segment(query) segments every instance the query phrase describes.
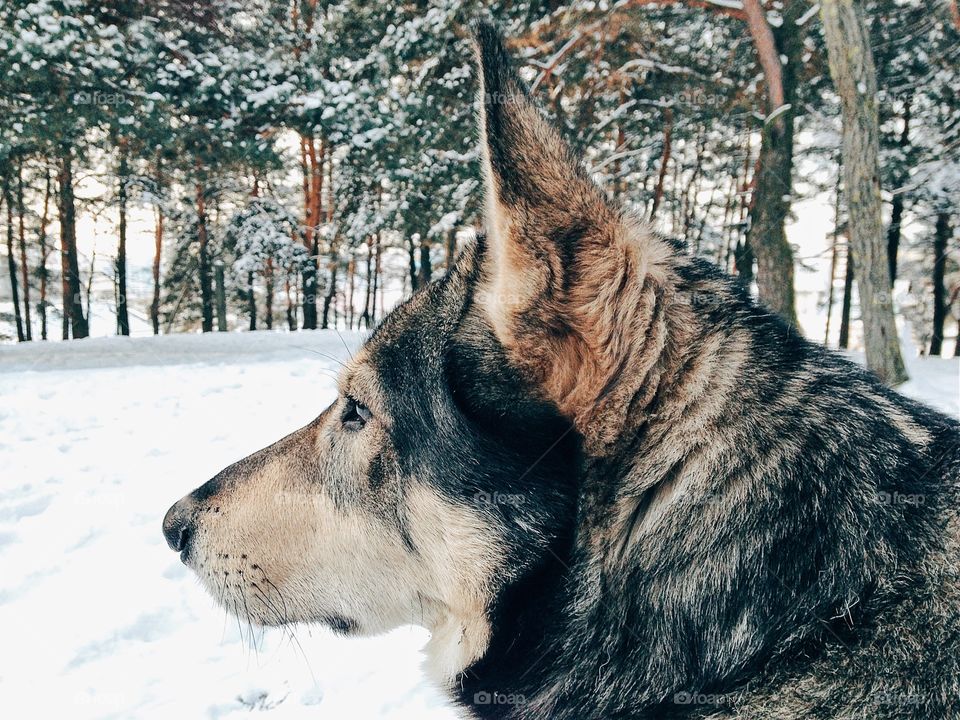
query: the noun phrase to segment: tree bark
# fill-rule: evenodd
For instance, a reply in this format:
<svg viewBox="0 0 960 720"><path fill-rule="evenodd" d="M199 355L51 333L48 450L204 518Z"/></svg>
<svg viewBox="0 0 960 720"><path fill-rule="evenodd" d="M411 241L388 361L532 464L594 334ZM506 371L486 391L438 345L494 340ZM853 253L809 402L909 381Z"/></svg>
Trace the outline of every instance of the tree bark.
<svg viewBox="0 0 960 720"><path fill-rule="evenodd" d="M854 275L854 263L848 239L844 283L844 291L842 300L841 317L838 345L840 349L848 349L849 345L849 335L853 285Z"/></svg>
<svg viewBox="0 0 960 720"><path fill-rule="evenodd" d="M164 226L164 217L162 208L158 205L155 210L155 225L154 234L155 248L152 267L153 287L153 295L150 312L153 331L153 335L159 335L160 331L159 313L161 292L160 277L160 272Z"/></svg>
<svg viewBox="0 0 960 720"><path fill-rule="evenodd" d="M416 263L416 244L413 235L408 235L407 240L408 268L411 287L411 294L417 290L418 286L418 275Z"/></svg>
<svg viewBox="0 0 960 720"><path fill-rule="evenodd" d="M839 250L841 211L841 190L842 174L838 172L835 188L834 216L835 220L831 246L831 259L828 284L827 308L824 338L823 342L825 346L829 344L832 314L834 302L834 287Z"/></svg>
<svg viewBox="0 0 960 720"><path fill-rule="evenodd" d="M225 273L223 261L218 260L215 264L215 283L216 305L217 327L218 332L226 332L228 328L227 323L225 281Z"/></svg>
<svg viewBox="0 0 960 720"><path fill-rule="evenodd" d="M62 266L63 274L64 339L68 338L68 328L74 339L86 338L89 333L88 322L84 315L82 290L77 251L75 200L73 185L72 164L72 149L68 146L62 146L59 153L58 191L58 206L60 221Z"/></svg>
<svg viewBox="0 0 960 720"><path fill-rule="evenodd" d="M794 22L799 10L798 0L790 0L785 3L782 27L775 33L768 24L765 13L758 0L743 0L749 29L766 80L769 118L762 128L758 172L755 182L755 196L751 209L747 241L756 258L758 296L768 307L794 326L798 326L795 303L793 251L786 237L785 225L791 202L792 186L795 90L802 46L802 39ZM786 57L786 64L781 63L781 56Z"/></svg>
<svg viewBox="0 0 960 720"><path fill-rule="evenodd" d="M254 287L254 274L252 271L248 271L247 278L248 307L249 317L249 331L255 331L257 327L256 315L257 315Z"/></svg>
<svg viewBox="0 0 960 720"><path fill-rule="evenodd" d="M937 216L933 247L934 259L932 278L933 282L933 311L931 344L929 354L939 356L942 352L944 328L947 312L946 291L944 281L946 269L947 247L951 232L949 217L946 211L940 211Z"/></svg>
<svg viewBox="0 0 960 720"><path fill-rule="evenodd" d="M323 173L322 166L325 154L325 147L321 142L319 155L313 135L301 137L301 162L303 173L303 184L305 207L305 220L304 243L309 255L302 272L303 288L302 306L303 310L303 329L317 329L317 282L319 271L319 227L323 184Z"/></svg>
<svg viewBox="0 0 960 720"><path fill-rule="evenodd" d="M33 340L32 329L30 294L29 269L26 247L25 224L25 214L22 159L19 159L17 167L17 198L18 232L22 282L24 311L24 328L25 338L28 342Z"/></svg>
<svg viewBox="0 0 960 720"><path fill-rule="evenodd" d="M329 282L324 297L322 309L321 328L326 330L329 326L329 312L336 293L336 287L338 267L338 254L336 246L331 250L330 261L328 265L329 273Z"/></svg>
<svg viewBox="0 0 960 720"><path fill-rule="evenodd" d="M14 236L13 203L12 194L10 190L10 180L9 175L5 174L3 180L3 201L6 206L7 225L6 230L8 265L17 336L18 341L22 343L26 340L23 327L18 286L18 276L14 250Z"/></svg>
<svg viewBox="0 0 960 720"><path fill-rule="evenodd" d="M445 253L445 268L448 272L452 268L456 258L457 246L457 230L456 225L449 230L446 240Z"/></svg>
<svg viewBox="0 0 960 720"><path fill-rule="evenodd" d="M660 165L657 180L654 191L649 220L653 222L663 197L665 179L672 151L672 138L673 114L670 108L664 109L664 128L663 149L661 154Z"/></svg>
<svg viewBox="0 0 960 720"><path fill-rule="evenodd" d="M45 183L43 208L40 220L39 237L40 253L41 257L39 270L40 288L40 296L39 309L41 321L41 340L48 340L47 312L47 286L48 276L47 263L49 256L49 246L47 240L47 229L49 218L49 204L51 192L51 183L49 166L44 162L44 169Z"/></svg>
<svg viewBox="0 0 960 720"><path fill-rule="evenodd" d="M853 0L822 0L820 12L825 34L831 77L841 100L843 123L843 164L845 193L848 207L850 241L856 261L856 278L858 283L867 365L885 384L896 385L906 380L907 376L900 351L894 316L887 254L882 229L880 187L878 161L878 120L876 75L867 32Z"/></svg>
<svg viewBox="0 0 960 720"><path fill-rule="evenodd" d="M197 182L195 186L195 197L197 217L197 234L199 246L198 258L199 268L199 277L201 296L202 332L213 332L213 298L211 278L211 264L209 252L209 241L206 223L206 213L203 183Z"/></svg>
<svg viewBox="0 0 960 720"><path fill-rule="evenodd" d="M432 278L432 266L430 250L432 244L425 233L421 238L419 253L418 287L424 287L430 283Z"/></svg>
<svg viewBox="0 0 960 720"><path fill-rule="evenodd" d="M371 299L375 300L375 294L372 294L373 255L374 251L373 245L374 235L372 234L367 237L367 249L365 263L365 290L363 311L358 321L358 326L362 324L369 329L371 325Z"/></svg>
<svg viewBox="0 0 960 720"><path fill-rule="evenodd" d="M905 200L904 191L899 191L894 193L892 204L891 219L887 232L887 253L891 288L896 279L897 271L898 253L901 235L901 226ZM910 132L912 98L908 97L905 102L904 117L904 126L898 144L903 151L909 146L909 130ZM904 172L898 179L898 186L902 186L907 181L907 176Z"/></svg>
<svg viewBox="0 0 960 720"><path fill-rule="evenodd" d="M272 258L267 258L264 272L265 278L265 287L266 291L265 298L265 311L264 320L266 329L271 330L273 326L273 297L275 288L274 285L274 270Z"/></svg>
<svg viewBox="0 0 960 720"><path fill-rule="evenodd" d="M117 305L116 309L117 317L118 335L129 336L130 332L127 305L126 263L127 219L127 178L129 171L126 149L121 141L118 173L119 177L118 198L119 224L119 235L116 268L118 287Z"/></svg>

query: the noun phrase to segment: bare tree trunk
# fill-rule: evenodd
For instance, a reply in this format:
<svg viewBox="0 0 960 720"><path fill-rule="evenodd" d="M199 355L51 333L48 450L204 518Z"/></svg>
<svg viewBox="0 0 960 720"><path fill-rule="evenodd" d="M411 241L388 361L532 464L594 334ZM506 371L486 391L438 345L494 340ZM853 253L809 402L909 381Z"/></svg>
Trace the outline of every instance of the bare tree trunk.
<svg viewBox="0 0 960 720"><path fill-rule="evenodd" d="M932 279L933 283L933 307L932 336L929 355L941 356L947 310L946 293L944 281L946 268L947 250L948 241L951 234L948 212L941 210L937 216L936 226L933 247L934 259Z"/></svg>
<svg viewBox="0 0 960 720"><path fill-rule="evenodd" d="M329 273L329 281L324 298L322 309L321 328L326 330L329 326L329 317L331 305L335 299L338 267L338 253L335 246L331 251L328 267Z"/></svg>
<svg viewBox="0 0 960 720"><path fill-rule="evenodd" d="M9 174L5 173L3 179L3 201L6 206L7 225L6 229L8 258L8 268L11 286L12 301L14 306L15 321L18 341L23 343L26 339L23 327L19 295L17 269L14 251L14 237L13 204Z"/></svg>
<svg viewBox="0 0 960 720"><path fill-rule="evenodd" d="M19 159L17 167L17 203L19 248L21 265L20 266L23 289L24 311L24 326L25 338L28 342L33 340L32 331L30 295L29 268L26 247L25 224L25 215L22 159Z"/></svg>
<svg viewBox="0 0 960 720"><path fill-rule="evenodd" d="M425 233L421 238L419 250L419 255L420 261L418 275L418 287L424 287L430 283L432 278L431 243L429 239Z"/></svg>
<svg viewBox="0 0 960 720"><path fill-rule="evenodd" d="M445 255L445 268L448 272L452 268L456 258L457 246L457 232L456 225L449 230L446 240Z"/></svg>
<svg viewBox="0 0 960 720"><path fill-rule="evenodd" d="M378 290L380 290L381 296L380 306L381 312L379 317L382 317L384 312L382 293L382 250L380 232L375 233L375 256L374 279L372 294L372 302L371 325L375 325L378 317L377 310L377 298Z"/></svg>
<svg viewBox="0 0 960 720"><path fill-rule="evenodd" d="M216 306L217 328L218 332L226 332L228 328L227 325L226 302L225 283L225 271L223 261L218 259L215 263L215 284Z"/></svg>
<svg viewBox="0 0 960 720"><path fill-rule="evenodd" d="M265 303L265 314L264 319L267 330L272 330L273 324L273 297L275 288L274 283L274 267L272 258L267 258L265 269L265 284L266 288Z"/></svg>
<svg viewBox="0 0 960 720"><path fill-rule="evenodd" d="M286 314L287 325L289 331L295 331L297 326L297 322L294 303L292 298L290 274L288 268L288 273L285 279Z"/></svg>
<svg viewBox="0 0 960 720"><path fill-rule="evenodd" d="M346 305L345 312L348 329L353 329L354 311L355 277L355 260L352 254L348 261L347 273L348 275L348 290L346 300Z"/></svg>
<svg viewBox="0 0 960 720"><path fill-rule="evenodd" d="M152 267L153 287L153 297L150 312L153 331L153 335L159 335L160 329L159 315L161 290L160 279L160 274L163 234L164 230L164 217L162 208L158 205L155 209L155 228L154 232L155 248Z"/></svg>
<svg viewBox="0 0 960 720"><path fill-rule="evenodd" d="M41 257L39 270L40 288L40 296L39 309L41 321L41 340L48 340L47 311L47 286L48 276L47 263L49 256L49 245L47 241L47 229L49 218L49 205L51 189L50 167L44 162L45 185L43 207L40 220L39 241Z"/></svg>
<svg viewBox="0 0 960 720"><path fill-rule="evenodd" d="M374 235L372 234L367 237L367 242L365 266L365 291L363 311L358 321L358 327L360 324L369 329L371 325L371 300L375 300L375 294L372 285L372 272L374 248L373 247Z"/></svg>
<svg viewBox="0 0 960 720"><path fill-rule="evenodd" d="M407 235L407 242L408 266L409 273L410 287L411 294L417 290L418 286L418 275L416 263L416 242L413 235Z"/></svg>
<svg viewBox="0 0 960 720"><path fill-rule="evenodd" d="M123 142L120 143L118 203L119 217L119 232L118 249L116 261L116 272L118 285L117 304L116 308L118 329L120 335L129 336L130 332L127 303L126 268L127 212L127 177L129 173L126 149Z"/></svg>
<svg viewBox="0 0 960 720"><path fill-rule="evenodd" d="M792 249L786 237L785 225L791 202L792 188L794 118L796 75L802 49L802 39L794 22L800 4L795 0L785 2L783 25L785 29L775 35L767 21L765 11L758 0L744 0L743 5L752 39L766 79L769 114L762 131L758 174L755 180L755 197L751 208L748 243L756 257L758 297L768 306L793 326L799 325L795 310L794 263ZM781 63L781 57L786 58L786 63Z"/></svg>
<svg viewBox="0 0 960 720"><path fill-rule="evenodd" d="M249 315L249 331L255 331L257 327L256 319L257 315L254 287L254 274L252 271L248 271L247 276L248 309Z"/></svg>
<svg viewBox="0 0 960 720"><path fill-rule="evenodd" d="M303 293L302 300L304 329L317 329L317 283L319 272L319 228L322 196L323 178L322 166L325 154L325 145L321 143L318 155L315 139L312 135L301 137L301 162L304 176L303 183L305 202L305 220L304 243L309 253L302 273Z"/></svg>
<svg viewBox="0 0 960 720"><path fill-rule="evenodd" d="M899 346L894 317L887 253L882 230L878 153L878 119L875 69L866 29L852 0L822 0L820 11L827 45L830 70L834 85L841 99L843 126L844 183L849 211L850 242L855 256L867 365L886 384L895 385L905 381L907 377Z"/></svg>
<svg viewBox="0 0 960 720"><path fill-rule="evenodd" d="M202 332L213 332L213 295L211 285L211 267L204 190L202 183L197 182L195 186L195 197L197 217L197 232L199 247L198 259L199 267L199 277L201 296L202 324Z"/></svg>
<svg viewBox="0 0 960 720"><path fill-rule="evenodd" d="M654 191L649 220L653 221L663 198L665 178L671 157L672 145L673 114L670 108L664 109L664 132L663 147L657 180Z"/></svg>
<svg viewBox="0 0 960 720"><path fill-rule="evenodd" d="M58 205L60 221L62 264L63 273L64 339L68 338L68 329L74 339L86 338L89 333L88 322L84 315L81 284L76 241L76 220L72 168L72 149L67 146L61 146L59 155L58 188Z"/></svg>
<svg viewBox="0 0 960 720"><path fill-rule="evenodd" d="M827 309L824 340L824 345L828 345L829 341L832 313L834 302L834 287L838 257L840 233L841 189L841 181L842 175L838 172L837 180L835 188L835 201L834 205L835 217L831 251L831 258L828 287Z"/></svg>
<svg viewBox="0 0 960 720"><path fill-rule="evenodd" d="M849 347L849 335L853 285L854 275L854 263L848 239L847 246L847 251L844 281L844 291L842 300L841 315L841 320L838 344L839 348L846 349Z"/></svg>
<svg viewBox="0 0 960 720"><path fill-rule="evenodd" d="M904 191L899 191L894 194L892 203L891 220L887 232L887 251L891 288L897 277L897 261L901 232L901 226L905 200ZM908 147L911 116L912 97L908 97L905 102L904 119L904 126L899 141L899 147L904 150ZM907 177L905 173L899 177L898 185L902 186L906 181Z"/></svg>

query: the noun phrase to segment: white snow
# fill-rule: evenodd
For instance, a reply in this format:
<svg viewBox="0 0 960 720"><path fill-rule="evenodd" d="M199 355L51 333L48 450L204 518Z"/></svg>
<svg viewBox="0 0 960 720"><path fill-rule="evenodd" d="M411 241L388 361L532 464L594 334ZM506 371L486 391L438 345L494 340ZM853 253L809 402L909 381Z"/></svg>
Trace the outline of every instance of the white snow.
<svg viewBox="0 0 960 720"><path fill-rule="evenodd" d="M369 718L445 720L455 717L439 693L426 684L420 669L425 630L404 627L383 638L346 640L319 628L300 627L292 638L280 631L253 632L222 613L162 540L159 523L169 505L227 465L312 420L333 398L338 361L362 340L358 334L323 332L239 333L141 338L105 338L63 343L36 343L0 346L0 625L3 629L0 684L5 717L133 718L144 719L249 717L252 712L275 718ZM912 380L902 390L956 415L960 411L959 360L907 357Z"/></svg>
<svg viewBox="0 0 960 720"><path fill-rule="evenodd" d="M347 350L337 334L300 332L170 336L159 338L113 338L0 347L0 626L3 630L0 679L4 717L134 718L143 719L249 717L252 709L275 718L400 718L446 720L455 717L441 696L422 679L420 649L429 637L421 628L402 628L381 639L344 639L319 628L298 628L294 640L277 630L253 633L225 616L163 541L159 525L167 506L229 464L312 420L335 396L333 376ZM343 334L353 347L360 337Z"/></svg>

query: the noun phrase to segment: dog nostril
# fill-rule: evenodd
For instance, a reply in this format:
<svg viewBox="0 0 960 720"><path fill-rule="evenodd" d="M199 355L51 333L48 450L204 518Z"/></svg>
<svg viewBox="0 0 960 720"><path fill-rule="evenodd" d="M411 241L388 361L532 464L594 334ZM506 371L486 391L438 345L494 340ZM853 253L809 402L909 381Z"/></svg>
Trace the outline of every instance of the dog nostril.
<svg viewBox="0 0 960 720"><path fill-rule="evenodd" d="M177 553L185 550L193 534L192 518L193 514L190 509L181 506L183 500L169 509L163 521L163 533L168 546Z"/></svg>
<svg viewBox="0 0 960 720"><path fill-rule="evenodd" d="M189 540L191 533L189 527L182 527L180 530L178 539L177 540L177 545L174 549L179 552L183 550L186 546Z"/></svg>

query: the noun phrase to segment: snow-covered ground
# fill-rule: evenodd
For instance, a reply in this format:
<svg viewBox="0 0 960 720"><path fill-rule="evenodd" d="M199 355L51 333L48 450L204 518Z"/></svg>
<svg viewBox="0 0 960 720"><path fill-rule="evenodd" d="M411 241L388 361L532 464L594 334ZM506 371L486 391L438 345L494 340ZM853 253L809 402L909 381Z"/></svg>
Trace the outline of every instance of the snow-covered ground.
<svg viewBox="0 0 960 720"><path fill-rule="evenodd" d="M168 505L230 463L308 422L335 397L333 377L347 349L337 333L239 333L130 339L118 338L0 347L0 686L3 717L120 718L224 718L269 713L269 717L453 719L454 714L422 678L420 649L428 637L422 629L404 628L378 639L343 639L318 628L300 628L294 638L279 631L253 632L225 617L163 542L159 524ZM954 415L960 412L960 360L908 358L912 379L903 390ZM346 344L357 345L360 336L344 334Z"/></svg>

